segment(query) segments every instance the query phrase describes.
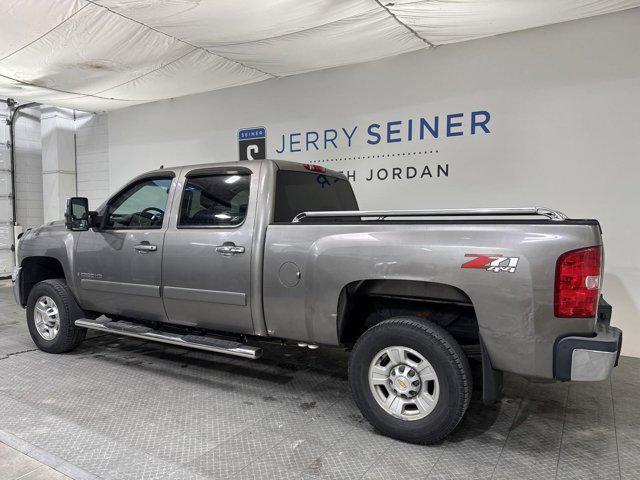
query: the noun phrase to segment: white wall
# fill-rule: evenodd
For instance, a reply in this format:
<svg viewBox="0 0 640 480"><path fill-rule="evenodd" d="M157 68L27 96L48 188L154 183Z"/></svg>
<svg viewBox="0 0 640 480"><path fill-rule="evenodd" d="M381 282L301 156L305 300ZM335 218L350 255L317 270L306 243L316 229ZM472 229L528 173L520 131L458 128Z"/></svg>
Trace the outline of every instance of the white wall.
<svg viewBox="0 0 640 480"><path fill-rule="evenodd" d="M106 114L88 113L53 107L43 107L43 156L42 161L45 166L44 184L57 187L46 189L50 198L45 198L44 207L46 220L62 219L67 197L76 195L87 197L91 208L95 208L107 198L109 193L108 123ZM43 210L42 200L39 208Z"/></svg>
<svg viewBox="0 0 640 480"><path fill-rule="evenodd" d="M637 210L640 139L640 57L640 9L423 51L377 62L319 72L116 111L108 115L110 190L117 188L135 174L164 165L234 160L238 158L236 133L242 127L266 126L269 156L308 162L320 162L329 167L356 173L355 188L363 208L416 208L547 205L564 211L574 218L594 217L602 221L607 255L605 296L614 306L614 323L625 330L624 354L640 356L640 258L635 249L640 233ZM434 138L376 145L366 144L368 124L403 120L442 116L463 112L464 135ZM350 148L344 140L338 148L321 151L275 154L283 134L331 129L350 131L357 126ZM429 165L434 178L365 181L370 169L414 166L420 170ZM469 134L469 114L475 110L487 110L491 116L488 133ZM437 164L449 167L449 176L435 179Z"/></svg>
<svg viewBox="0 0 640 480"><path fill-rule="evenodd" d="M19 113L15 123L15 146L16 214L18 224L29 227L43 224L42 208L43 204L43 192L40 133L40 108L25 108ZM6 121L9 114L4 98L0 104L0 277L10 275L14 265L14 253L12 249L14 242L13 215L11 203L11 167L10 144L10 129Z"/></svg>
<svg viewBox="0 0 640 480"><path fill-rule="evenodd" d="M107 198L109 193L108 127L106 114L96 114L76 112L76 153L77 195L88 197L90 208L95 208Z"/></svg>
<svg viewBox="0 0 640 480"><path fill-rule="evenodd" d="M40 226L43 222L43 179L40 112L40 108L27 108L21 111L15 123L15 162L16 176L15 180L16 188L16 215L17 223L25 228Z"/></svg>
<svg viewBox="0 0 640 480"><path fill-rule="evenodd" d="M10 130L6 120L9 114L8 107L4 104L0 103L0 276L3 277L10 274L14 264L14 256L11 247L13 243L13 227L11 205L11 167L9 142L10 138Z"/></svg>
<svg viewBox="0 0 640 480"><path fill-rule="evenodd" d="M40 120L41 130L42 152L41 166L42 170L43 198L41 205L45 222L55 221L63 218L66 207L66 199L76 195L75 120L75 114L73 110L58 107L42 106Z"/></svg>
<svg viewBox="0 0 640 480"><path fill-rule="evenodd" d="M40 108L26 108L21 110L15 122L15 182L16 218L19 225L27 227L37 226L43 223L43 192L40 131ZM4 101L0 106L0 144L0 202L0 276L10 275L14 265L14 253L12 249L14 242L13 216L11 202L11 192L10 129L5 121L8 116L8 111Z"/></svg>

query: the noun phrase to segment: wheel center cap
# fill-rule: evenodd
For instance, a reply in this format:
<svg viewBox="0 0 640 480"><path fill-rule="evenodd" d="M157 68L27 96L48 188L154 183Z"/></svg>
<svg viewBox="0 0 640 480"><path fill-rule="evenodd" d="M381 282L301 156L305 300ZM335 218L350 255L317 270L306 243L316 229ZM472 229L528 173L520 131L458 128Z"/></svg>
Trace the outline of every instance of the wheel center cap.
<svg viewBox="0 0 640 480"><path fill-rule="evenodd" d="M396 393L405 397L408 398L415 396L418 392L420 390L421 384L419 377L412 367L405 365L398 365L391 370L389 379L392 387Z"/></svg>
<svg viewBox="0 0 640 480"><path fill-rule="evenodd" d="M398 390L403 392L407 390L410 386L410 382L407 378L403 376L400 376L396 378L394 382L396 387Z"/></svg>

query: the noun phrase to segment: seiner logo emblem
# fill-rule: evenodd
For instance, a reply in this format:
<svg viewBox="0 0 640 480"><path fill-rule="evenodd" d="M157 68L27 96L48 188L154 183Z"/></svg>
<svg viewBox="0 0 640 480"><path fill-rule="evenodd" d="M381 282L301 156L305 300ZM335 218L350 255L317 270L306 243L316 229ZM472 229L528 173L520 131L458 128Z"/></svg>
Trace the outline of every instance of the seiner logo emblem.
<svg viewBox="0 0 640 480"><path fill-rule="evenodd" d="M519 257L509 257L499 254L465 254L465 257L473 257L473 259L461 265L461 268L467 268L480 269L496 273L501 272L515 273L519 259Z"/></svg>
<svg viewBox="0 0 640 480"><path fill-rule="evenodd" d="M239 160L261 160L266 158L266 131L265 127L253 127L239 130L238 134L239 154Z"/></svg>

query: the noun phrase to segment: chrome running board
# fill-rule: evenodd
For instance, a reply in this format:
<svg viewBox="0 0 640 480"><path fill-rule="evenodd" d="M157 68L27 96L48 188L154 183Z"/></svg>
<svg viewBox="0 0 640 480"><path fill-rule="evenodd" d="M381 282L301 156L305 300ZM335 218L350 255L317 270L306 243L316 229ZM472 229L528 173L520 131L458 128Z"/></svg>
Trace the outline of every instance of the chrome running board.
<svg viewBox="0 0 640 480"><path fill-rule="evenodd" d="M253 359L259 358L262 354L262 348L249 346L240 342L208 336L196 335L182 335L165 332L142 325L124 321L112 321L104 317L99 317L104 320L77 319L74 324L79 327L152 341L212 352L233 355Z"/></svg>

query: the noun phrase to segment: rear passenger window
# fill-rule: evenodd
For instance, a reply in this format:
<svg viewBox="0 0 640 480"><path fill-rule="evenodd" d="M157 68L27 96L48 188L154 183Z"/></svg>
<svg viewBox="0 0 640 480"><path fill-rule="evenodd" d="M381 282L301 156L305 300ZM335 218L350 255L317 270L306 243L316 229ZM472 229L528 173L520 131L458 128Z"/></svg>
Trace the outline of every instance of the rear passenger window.
<svg viewBox="0 0 640 480"><path fill-rule="evenodd" d="M241 225L246 218L249 195L250 175L207 175L207 176L187 177L182 197L178 227L229 227Z"/></svg>

